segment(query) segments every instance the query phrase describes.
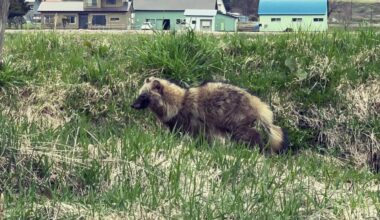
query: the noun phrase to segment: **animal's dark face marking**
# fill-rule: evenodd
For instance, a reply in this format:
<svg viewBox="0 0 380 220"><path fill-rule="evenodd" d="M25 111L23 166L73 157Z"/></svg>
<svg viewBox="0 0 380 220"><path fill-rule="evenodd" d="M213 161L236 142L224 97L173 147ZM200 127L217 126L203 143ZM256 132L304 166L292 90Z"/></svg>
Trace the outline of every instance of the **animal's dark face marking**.
<svg viewBox="0 0 380 220"><path fill-rule="evenodd" d="M149 94L148 93L144 93L140 95L131 106L133 108L139 110L147 108L149 106L150 102Z"/></svg>

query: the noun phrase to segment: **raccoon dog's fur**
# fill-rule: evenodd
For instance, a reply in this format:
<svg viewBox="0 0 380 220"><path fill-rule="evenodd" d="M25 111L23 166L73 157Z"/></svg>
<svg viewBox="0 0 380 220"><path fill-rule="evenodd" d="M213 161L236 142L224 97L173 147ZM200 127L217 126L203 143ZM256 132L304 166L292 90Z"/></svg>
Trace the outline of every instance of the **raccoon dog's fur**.
<svg viewBox="0 0 380 220"><path fill-rule="evenodd" d="M186 89L179 86L166 80L154 77L150 77L145 80L144 84L140 90L139 96L131 106L136 109L144 109L149 107L156 115L160 121L172 130L177 129L195 136L205 134L208 140L212 141L219 138L231 137L232 140L252 146L259 146L261 150L280 153L286 149L287 145L286 135L281 128L273 124L273 114L268 105L264 103L257 97L238 87L223 83L215 82L204 83L198 87ZM264 125L264 130L268 133L269 139L268 144L264 145L261 136L254 126L257 121Z"/></svg>

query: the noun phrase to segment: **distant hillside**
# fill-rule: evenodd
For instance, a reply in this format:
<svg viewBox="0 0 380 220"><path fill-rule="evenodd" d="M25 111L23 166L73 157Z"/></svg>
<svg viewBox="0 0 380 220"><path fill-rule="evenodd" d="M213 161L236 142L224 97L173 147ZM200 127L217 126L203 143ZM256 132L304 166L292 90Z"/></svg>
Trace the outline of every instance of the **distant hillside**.
<svg viewBox="0 0 380 220"><path fill-rule="evenodd" d="M245 15L249 16L252 20L253 19L257 18L257 15L259 0L223 0L225 4L227 11L236 12Z"/></svg>
<svg viewBox="0 0 380 220"><path fill-rule="evenodd" d="M380 23L380 4L379 0L352 0L352 5L350 0L333 0L329 1L330 15L330 21L339 23L344 22L351 21L352 16L352 22L360 23L365 21L367 22ZM236 12L250 17L251 20L255 20L259 17L257 16L259 0L224 0L225 5L227 10L232 12Z"/></svg>
<svg viewBox="0 0 380 220"><path fill-rule="evenodd" d="M374 3L367 3L363 0L353 1L352 5L349 1L337 1L330 5L330 22L337 23L343 23L347 22L358 23L366 22L373 23L380 23L380 2ZM367 1L369 0L366 1L371 2L371 0Z"/></svg>

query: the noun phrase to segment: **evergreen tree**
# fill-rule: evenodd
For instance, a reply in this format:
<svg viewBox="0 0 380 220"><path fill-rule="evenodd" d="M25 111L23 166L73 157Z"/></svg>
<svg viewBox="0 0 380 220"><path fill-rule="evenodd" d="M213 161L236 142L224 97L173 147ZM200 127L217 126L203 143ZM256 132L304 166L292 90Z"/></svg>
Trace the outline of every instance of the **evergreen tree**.
<svg viewBox="0 0 380 220"><path fill-rule="evenodd" d="M25 15L28 10L28 8L24 0L10 0L10 4L8 18L12 18L17 16L21 16Z"/></svg>
<svg viewBox="0 0 380 220"><path fill-rule="evenodd" d="M223 2L227 11L230 11L231 9L232 0L223 0Z"/></svg>

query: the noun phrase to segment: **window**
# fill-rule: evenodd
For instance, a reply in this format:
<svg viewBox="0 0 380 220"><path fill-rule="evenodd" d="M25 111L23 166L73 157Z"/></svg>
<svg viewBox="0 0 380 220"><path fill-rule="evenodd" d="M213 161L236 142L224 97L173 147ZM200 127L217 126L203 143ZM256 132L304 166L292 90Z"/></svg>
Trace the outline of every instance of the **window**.
<svg viewBox="0 0 380 220"><path fill-rule="evenodd" d="M202 20L201 23L202 28L207 29L211 27L211 25L212 21L210 20Z"/></svg>
<svg viewBox="0 0 380 220"><path fill-rule="evenodd" d="M120 18L117 17L113 17L109 19L111 20L109 21L114 22L119 22Z"/></svg>
<svg viewBox="0 0 380 220"><path fill-rule="evenodd" d="M39 15L34 15L33 18L34 21L39 21L40 23L41 19L41 16Z"/></svg>
<svg viewBox="0 0 380 220"><path fill-rule="evenodd" d="M92 25L97 26L105 26L106 24L106 16L104 15L94 15L92 19Z"/></svg>
<svg viewBox="0 0 380 220"><path fill-rule="evenodd" d="M146 19L146 22L148 22L153 26L157 25L156 24L156 19Z"/></svg>
<svg viewBox="0 0 380 220"><path fill-rule="evenodd" d="M181 24L182 25L186 24L186 20L184 19L176 19L176 23L177 25Z"/></svg>
<svg viewBox="0 0 380 220"><path fill-rule="evenodd" d="M196 20L194 20L193 19L192 24L196 24Z"/></svg>
<svg viewBox="0 0 380 220"><path fill-rule="evenodd" d="M313 18L314 22L323 22L324 19L322 18L314 18L314 20Z"/></svg>
<svg viewBox="0 0 380 220"><path fill-rule="evenodd" d="M292 18L292 21L295 22L302 22L302 18Z"/></svg>
<svg viewBox="0 0 380 220"><path fill-rule="evenodd" d="M281 20L281 18L271 18L271 22L280 22Z"/></svg>
<svg viewBox="0 0 380 220"><path fill-rule="evenodd" d="M116 0L106 0L106 4L115 5L116 4Z"/></svg>
<svg viewBox="0 0 380 220"><path fill-rule="evenodd" d="M97 0L85 0L85 5L88 6L92 7L93 6L97 6Z"/></svg>
<svg viewBox="0 0 380 220"><path fill-rule="evenodd" d="M45 15L44 18L44 23L46 24L50 24L54 23L54 15Z"/></svg>
<svg viewBox="0 0 380 220"><path fill-rule="evenodd" d="M75 24L76 23L76 19L74 15L66 15L68 16L64 16L64 18L68 24Z"/></svg>

